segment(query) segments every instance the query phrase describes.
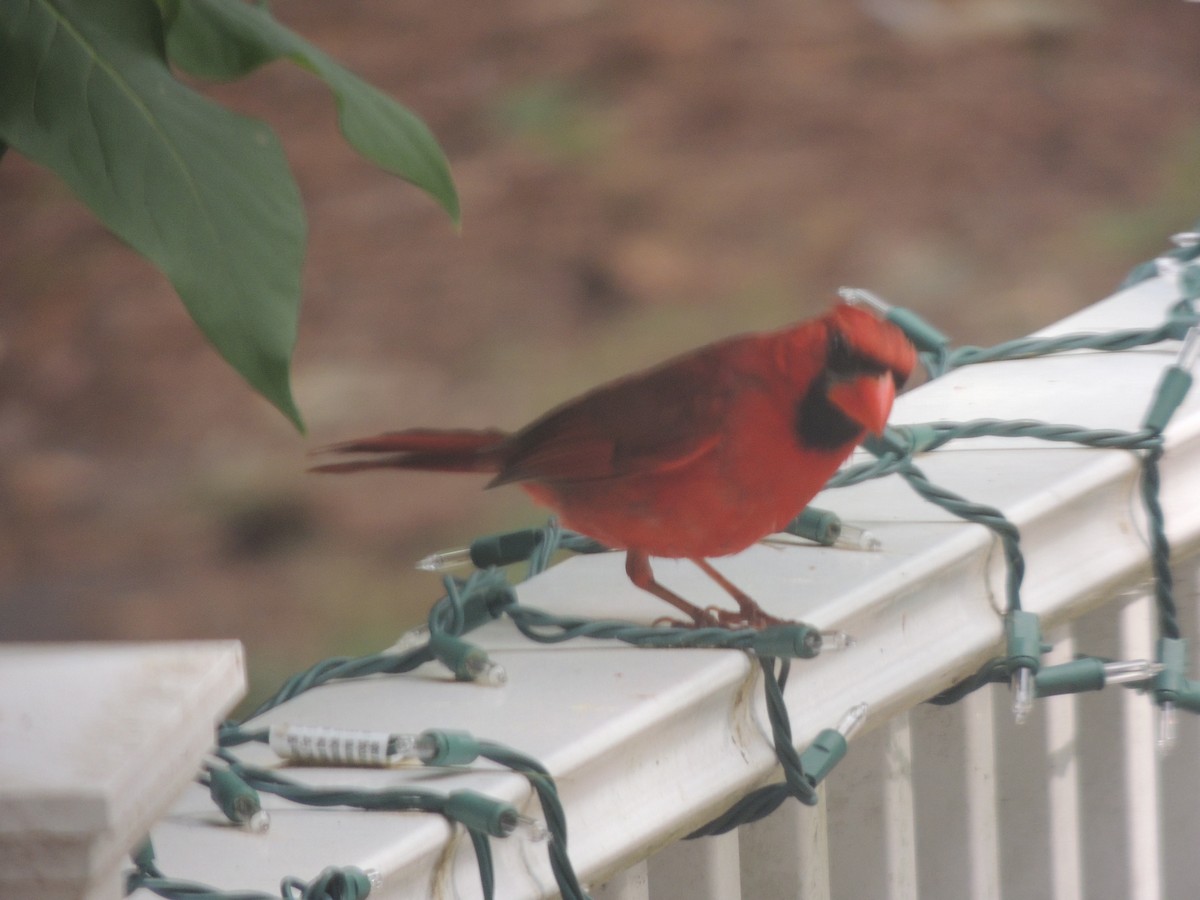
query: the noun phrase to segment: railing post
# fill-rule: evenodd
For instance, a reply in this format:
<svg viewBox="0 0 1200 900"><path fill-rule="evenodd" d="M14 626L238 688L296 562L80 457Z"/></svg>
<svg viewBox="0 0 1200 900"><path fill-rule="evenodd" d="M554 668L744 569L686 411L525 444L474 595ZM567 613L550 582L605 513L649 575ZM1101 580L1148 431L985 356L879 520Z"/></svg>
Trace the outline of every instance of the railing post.
<svg viewBox="0 0 1200 900"><path fill-rule="evenodd" d="M891 718L885 727L884 817L888 896L899 900L918 897L918 886L913 789L913 767L912 737L909 712Z"/></svg>
<svg viewBox="0 0 1200 900"><path fill-rule="evenodd" d="M814 807L808 807L796 802L787 802L767 818L740 828L741 886L743 896L755 900L827 900L831 897L825 788L823 784L817 787L818 804Z"/></svg>
<svg viewBox="0 0 1200 900"><path fill-rule="evenodd" d="M915 830L913 805L911 732L906 711L876 730L855 736L854 745L828 784L830 873L834 897L864 897L906 900L916 896Z"/></svg>
<svg viewBox="0 0 1200 900"><path fill-rule="evenodd" d="M1180 717L1178 739L1174 752L1163 761L1161 771L1162 784L1170 789L1163 792L1162 845L1164 864L1164 893L1167 897L1188 896L1200 882L1200 854L1196 854L1196 799L1200 790L1200 767L1196 764L1200 756L1200 718L1193 714L1185 714ZM1183 635L1189 640L1191 669L1189 676L1194 679L1200 676L1197 654L1200 648L1200 558L1193 556L1179 561L1173 566L1177 601Z"/></svg>
<svg viewBox="0 0 1200 900"><path fill-rule="evenodd" d="M1163 897L1160 783L1160 761L1155 742L1157 731L1157 710L1147 698L1128 691L1122 696L1122 726L1125 749L1124 784L1126 803L1126 847L1129 883L1126 895L1133 900L1159 900ZM1151 595L1124 605L1120 611L1121 655L1126 659L1153 658L1155 613Z"/></svg>
<svg viewBox="0 0 1200 900"><path fill-rule="evenodd" d="M734 830L722 835L679 841L663 849L649 860L650 897L654 900L738 900L741 896L738 833Z"/></svg>
<svg viewBox="0 0 1200 900"><path fill-rule="evenodd" d="M1078 700L1075 694L1043 699L1044 709L1049 825L1051 884L1055 900L1083 900L1082 865L1080 825L1080 793L1078 747ZM1070 629L1065 627L1051 636L1052 648L1043 658L1043 665L1050 666L1070 662L1074 657L1075 644Z"/></svg>
<svg viewBox="0 0 1200 900"><path fill-rule="evenodd" d="M965 790L967 814L966 843L970 867L970 896L976 900L999 900L1001 879L998 833L998 810L996 777L995 690L986 688L974 692L963 700L964 745L966 764L966 781Z"/></svg>

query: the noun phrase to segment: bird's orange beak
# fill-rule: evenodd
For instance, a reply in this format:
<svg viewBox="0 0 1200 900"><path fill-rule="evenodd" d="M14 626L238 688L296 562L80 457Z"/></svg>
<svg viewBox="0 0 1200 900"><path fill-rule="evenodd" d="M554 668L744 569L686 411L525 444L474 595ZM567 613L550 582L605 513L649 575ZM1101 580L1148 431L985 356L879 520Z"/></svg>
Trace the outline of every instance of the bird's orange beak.
<svg viewBox="0 0 1200 900"><path fill-rule="evenodd" d="M890 413L895 396L895 383L889 372L878 376L862 376L835 383L828 388L827 395L830 401L851 419L859 423L871 434L878 435L883 431Z"/></svg>

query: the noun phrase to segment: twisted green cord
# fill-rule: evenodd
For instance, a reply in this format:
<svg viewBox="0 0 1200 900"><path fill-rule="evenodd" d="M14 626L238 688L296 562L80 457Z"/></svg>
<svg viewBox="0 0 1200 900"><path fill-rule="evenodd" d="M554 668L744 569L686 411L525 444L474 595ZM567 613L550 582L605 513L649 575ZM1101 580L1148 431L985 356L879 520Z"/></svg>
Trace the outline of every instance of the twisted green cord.
<svg viewBox="0 0 1200 900"><path fill-rule="evenodd" d="M454 821L446 795L412 788L394 788L367 790L346 787L316 788L293 780L277 772L245 764L227 750L217 752L245 782L256 790L276 795L299 804L320 807L347 806L365 810L397 812L427 812L438 813ZM487 834L460 821L470 835L475 847L480 879L485 898L494 897L494 871L490 842Z"/></svg>
<svg viewBox="0 0 1200 900"><path fill-rule="evenodd" d="M914 490L923 497L964 520L983 525L992 531L1000 539L1004 552L1007 569L1006 590L1006 608L1010 611L1021 610L1021 598L1020 591L1025 571L1025 560L1020 548L1020 532L1000 511L988 505L974 502L930 482L921 470L909 458L901 467L899 473Z"/></svg>
<svg viewBox="0 0 1200 900"><path fill-rule="evenodd" d="M782 661L780 676L776 675L777 660L761 656L758 661L763 675L764 694L776 757L784 771L784 781L759 788L747 794L720 816L698 829L687 835L687 839L719 835L765 817L773 812L789 798L794 798L805 805L814 806L818 800L815 788L805 773L800 754L794 746L789 716L783 696L783 689L790 661Z"/></svg>
<svg viewBox="0 0 1200 900"><path fill-rule="evenodd" d="M364 872L355 868L340 869L335 867L327 867L310 884L294 877L285 878L282 885L282 893L285 900L363 900L370 894L370 881Z"/></svg>
<svg viewBox="0 0 1200 900"><path fill-rule="evenodd" d="M639 647L665 649L731 649L752 650L777 634L786 643L798 643L791 639L798 629L818 637L818 633L800 623L788 624L761 629L746 629L732 630L721 627L703 627L647 626L620 620L608 620L554 615L538 609L517 605L505 611L508 617L524 636L539 643L559 643L580 638L616 640ZM801 641L794 656L811 657L816 655L820 648L819 640L806 644Z"/></svg>
<svg viewBox="0 0 1200 900"><path fill-rule="evenodd" d="M505 607L515 601L515 594L505 575L498 570L491 568L472 572L464 582L448 576L442 580L447 593L435 603L428 618L428 627L431 633L444 633L452 635L464 635L482 623L499 616Z"/></svg>
<svg viewBox="0 0 1200 900"><path fill-rule="evenodd" d="M307 691L330 682L386 674L401 674L409 672L435 658L428 643L400 653L386 651L359 657L337 657L321 661L304 671L288 678L276 693L260 704L247 718L254 718ZM445 579L447 593L433 605L427 625L430 631L458 635L497 615L504 606L515 599L511 586L501 573L494 570L475 571L462 585L452 579ZM223 725L223 746L231 746L247 739L234 722Z"/></svg>
<svg viewBox="0 0 1200 900"><path fill-rule="evenodd" d="M942 368L930 371L931 377L938 377L952 370L966 366L991 362L1027 359L1080 350L1115 352L1132 349L1171 339L1181 339L1188 329L1198 321L1196 316L1174 315L1154 328L1120 330L1104 333L1078 333L1045 338L1027 337L1005 342L989 347L963 346L948 352Z"/></svg>
<svg viewBox="0 0 1200 900"><path fill-rule="evenodd" d="M1160 637L1178 639L1181 635L1174 595L1174 579L1170 564L1170 546L1165 533L1165 520L1160 501L1160 487L1159 462L1164 452L1161 442L1149 449L1143 457L1140 483L1142 500L1147 513L1151 548L1151 562L1154 578L1156 607L1158 612Z"/></svg>
<svg viewBox="0 0 1200 900"><path fill-rule="evenodd" d="M1020 588L1024 577L1025 563L1020 547L1020 531L996 508L969 500L947 489L934 484L913 461L912 454L916 448L906 439L922 427L930 431L939 446L957 435L951 426L939 432L937 426L910 426L904 430L888 428L881 440L871 441L865 446L878 457L875 463L867 463L846 470L831 480L830 487L840 487L889 474L899 474L919 496L964 520L985 526L999 538L1003 546L1007 568L1006 608L1012 612L1021 608ZM986 431L985 419L976 426Z"/></svg>
<svg viewBox="0 0 1200 900"><path fill-rule="evenodd" d="M1130 432L1112 429L1094 429L1076 425L1049 423L1038 420L1023 419L1013 420L978 419L959 422L940 421L920 426L897 426L894 430L901 433L921 429L929 431L916 452L923 452L936 449L953 440L986 436L1034 438L1051 442L1072 443L1099 449L1144 449L1152 445L1157 436L1149 430Z"/></svg>
<svg viewBox="0 0 1200 900"><path fill-rule="evenodd" d="M1008 683L1011 677L1012 667L1006 658L991 658L975 673L927 700L931 705L950 705L958 702L978 689L993 683Z"/></svg>
<svg viewBox="0 0 1200 900"><path fill-rule="evenodd" d="M557 787L549 771L535 759L503 745L489 741L479 741L480 756L525 776L538 796L546 826L551 836L549 856L555 879L564 900L587 900L587 896L577 877L567 852L567 822L565 813L558 795Z"/></svg>
<svg viewBox="0 0 1200 900"><path fill-rule="evenodd" d="M556 643L583 637L614 639L642 647L663 648L716 648L752 650L771 629L757 630L750 629L649 627L621 621L556 616L515 603L504 611L525 637L544 643ZM804 773L799 753L794 746L789 716L783 696L783 687L791 661L785 658L781 664L782 676L776 676L777 659L760 653L758 659L763 675L764 692L775 752L785 776L785 782L766 786L750 793L719 818L687 836L691 838L723 833L740 825L766 816L791 796L808 805L816 804L815 789ZM560 542L563 532L557 520L551 519L529 560L529 578L544 571ZM796 655L815 656L821 645L817 641L811 651ZM807 627L798 624L776 627L782 631Z"/></svg>
<svg viewBox="0 0 1200 900"><path fill-rule="evenodd" d="M243 890L228 891L198 882L168 877L157 867L152 843L148 839L134 855L135 868L127 875L125 889L127 895L144 888L168 900L281 900L365 900L370 893L371 883L366 873L356 867L328 867L309 883L293 876L284 877L279 895Z"/></svg>
<svg viewBox="0 0 1200 900"><path fill-rule="evenodd" d="M487 835L477 830L468 829L468 833L472 842L478 863L480 882L484 900L493 900L495 893L495 880L494 865L490 842Z"/></svg>
<svg viewBox="0 0 1200 900"><path fill-rule="evenodd" d="M504 613L524 636L538 643L559 643L579 638L616 640L640 647L663 649L725 649L760 650L765 646L790 650L789 656L810 658L817 655L822 644L818 630L801 623L788 623L763 629L730 629L722 627L703 627L647 626L625 621L555 615L515 602L505 608ZM545 571L565 534L556 518L552 517L544 527L542 535L529 559L528 579Z"/></svg>
<svg viewBox="0 0 1200 900"><path fill-rule="evenodd" d="M1200 244L1183 242L1177 242L1175 246L1167 250L1157 259L1145 262L1133 268L1121 284L1120 289L1126 289L1158 275L1160 271L1158 260L1165 257L1182 264L1190 263L1200 257ZM1200 221L1191 228L1193 234L1200 229ZM1188 294L1193 299L1197 296L1194 290Z"/></svg>
<svg viewBox="0 0 1200 900"><path fill-rule="evenodd" d="M403 653L382 653L361 657L341 657L325 660L286 680L279 690L256 708L249 718L254 718L307 691L333 681L352 679L381 674L398 674L410 671L434 658L427 647L418 647Z"/></svg>

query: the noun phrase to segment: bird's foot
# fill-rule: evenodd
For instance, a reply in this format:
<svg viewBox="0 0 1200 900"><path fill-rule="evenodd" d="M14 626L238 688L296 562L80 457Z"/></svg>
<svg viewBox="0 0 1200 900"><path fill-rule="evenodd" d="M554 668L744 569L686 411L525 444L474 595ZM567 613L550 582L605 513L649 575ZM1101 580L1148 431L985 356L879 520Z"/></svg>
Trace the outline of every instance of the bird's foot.
<svg viewBox="0 0 1200 900"><path fill-rule="evenodd" d="M703 627L714 627L709 623L698 620L690 620L690 621L678 619L668 616L662 616L652 621L652 627L692 629Z"/></svg>
<svg viewBox="0 0 1200 900"><path fill-rule="evenodd" d="M714 608L702 609L696 606L684 611L692 617L689 621L668 616L663 616L655 619L652 623L652 627L665 627L687 629L694 629L726 627L717 616L713 614Z"/></svg>

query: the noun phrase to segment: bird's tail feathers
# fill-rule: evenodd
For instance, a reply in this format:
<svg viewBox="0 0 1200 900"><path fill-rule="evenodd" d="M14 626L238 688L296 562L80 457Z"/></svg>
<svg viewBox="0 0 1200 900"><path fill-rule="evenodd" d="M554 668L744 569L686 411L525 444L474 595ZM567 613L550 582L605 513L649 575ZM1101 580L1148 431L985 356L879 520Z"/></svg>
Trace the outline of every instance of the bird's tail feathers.
<svg viewBox="0 0 1200 900"><path fill-rule="evenodd" d="M359 454L375 454L366 458L318 464L311 471L329 473L344 473L385 468L449 472L497 472L500 465L499 449L508 434L498 430L450 430L412 429L338 443L319 449L314 453Z"/></svg>

